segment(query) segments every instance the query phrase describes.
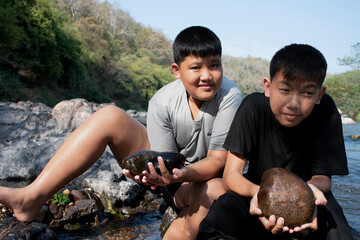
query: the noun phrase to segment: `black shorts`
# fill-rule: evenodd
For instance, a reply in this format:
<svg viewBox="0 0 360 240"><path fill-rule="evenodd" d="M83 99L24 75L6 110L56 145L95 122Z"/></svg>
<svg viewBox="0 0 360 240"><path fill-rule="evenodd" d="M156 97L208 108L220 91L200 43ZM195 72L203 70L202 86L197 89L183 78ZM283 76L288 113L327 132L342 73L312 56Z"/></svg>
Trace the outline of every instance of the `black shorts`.
<svg viewBox="0 0 360 240"><path fill-rule="evenodd" d="M241 239L291 239L292 235L288 234L285 234L281 236L275 236L263 227L257 216L250 215L249 210L250 198L244 197L232 192L223 195L217 200L214 203L205 219L200 223L199 232L197 236L197 240L232 239L230 240ZM310 234L308 237L298 239L314 239L319 240L323 239L332 240L350 240L354 239L352 235L350 226L349 226L341 208L332 194L332 192L324 195L327 198L328 202L326 206L318 206L318 230Z"/></svg>
<svg viewBox="0 0 360 240"><path fill-rule="evenodd" d="M180 187L183 184L180 182L178 183L176 183L165 186L162 187L163 195L164 200L168 206L170 206L178 215L180 211L181 210L177 208L174 201L174 196L176 192Z"/></svg>

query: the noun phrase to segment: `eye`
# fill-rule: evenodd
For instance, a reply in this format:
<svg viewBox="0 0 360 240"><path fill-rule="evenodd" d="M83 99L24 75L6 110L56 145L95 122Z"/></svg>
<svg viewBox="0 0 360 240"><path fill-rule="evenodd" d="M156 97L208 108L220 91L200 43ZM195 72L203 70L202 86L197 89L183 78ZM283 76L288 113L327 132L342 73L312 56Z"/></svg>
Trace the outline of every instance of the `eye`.
<svg viewBox="0 0 360 240"><path fill-rule="evenodd" d="M219 64L212 64L211 67L211 69L216 69L220 68L221 65Z"/></svg>
<svg viewBox="0 0 360 240"><path fill-rule="evenodd" d="M314 95L314 93L310 91L306 91L302 93L306 96L309 96L310 97Z"/></svg>
<svg viewBox="0 0 360 240"><path fill-rule="evenodd" d="M194 66L190 68L193 70L199 70L201 68L198 66Z"/></svg>
<svg viewBox="0 0 360 240"><path fill-rule="evenodd" d="M280 92L284 93L288 93L290 90L287 88L280 88L280 90L279 88Z"/></svg>

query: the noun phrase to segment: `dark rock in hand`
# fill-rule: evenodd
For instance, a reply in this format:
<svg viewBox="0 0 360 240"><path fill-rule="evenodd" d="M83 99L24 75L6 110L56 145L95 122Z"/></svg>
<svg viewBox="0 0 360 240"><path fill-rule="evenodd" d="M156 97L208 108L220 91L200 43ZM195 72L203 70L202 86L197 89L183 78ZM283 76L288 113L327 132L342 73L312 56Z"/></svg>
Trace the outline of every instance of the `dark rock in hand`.
<svg viewBox="0 0 360 240"><path fill-rule="evenodd" d="M166 168L171 172L175 168L179 168L183 167L186 158L182 154L173 152L159 152L148 150L142 150L144 151L139 151L125 158L121 161L120 166L124 169L129 170L132 175L141 175L144 170L149 172L148 163L151 162L158 173L160 175L160 170L157 157L161 156L163 158Z"/></svg>
<svg viewBox="0 0 360 240"><path fill-rule="evenodd" d="M262 177L260 187L258 194L258 204L264 216L267 218L274 214L276 218L283 217L285 221L285 225L293 229L311 221L315 207L315 202L313 193L310 187L299 177L293 173L283 168L273 168L265 171Z"/></svg>

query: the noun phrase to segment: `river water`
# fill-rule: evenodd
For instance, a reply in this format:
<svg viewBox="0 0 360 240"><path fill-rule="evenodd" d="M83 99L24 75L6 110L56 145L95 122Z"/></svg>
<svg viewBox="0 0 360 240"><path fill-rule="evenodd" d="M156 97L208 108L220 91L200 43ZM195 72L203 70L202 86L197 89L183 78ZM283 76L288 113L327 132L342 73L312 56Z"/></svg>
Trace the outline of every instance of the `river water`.
<svg viewBox="0 0 360 240"><path fill-rule="evenodd" d="M352 135L360 135L360 123L352 125L343 125L344 137L347 157L348 161L349 175L345 176L333 176L332 180L333 180L332 190L335 196L342 207L350 225L352 228L355 239L360 239L360 156L360 140L353 140L349 137ZM162 215L158 212L152 212L154 213L143 214L135 216L132 220L126 223L122 222L115 222L107 224L104 228L99 227L92 230L80 231L75 231L59 234L59 239L134 239L139 240L143 239L150 240L161 240L159 229Z"/></svg>
<svg viewBox="0 0 360 240"><path fill-rule="evenodd" d="M360 239L360 172L360 140L353 140L349 137L352 135L360 135L360 124L358 121L357 124L343 125L343 129L346 151L348 161L349 175L345 176L333 176L332 179L333 181L332 190L335 196L339 203L342 207L349 223L353 230L356 239Z"/></svg>

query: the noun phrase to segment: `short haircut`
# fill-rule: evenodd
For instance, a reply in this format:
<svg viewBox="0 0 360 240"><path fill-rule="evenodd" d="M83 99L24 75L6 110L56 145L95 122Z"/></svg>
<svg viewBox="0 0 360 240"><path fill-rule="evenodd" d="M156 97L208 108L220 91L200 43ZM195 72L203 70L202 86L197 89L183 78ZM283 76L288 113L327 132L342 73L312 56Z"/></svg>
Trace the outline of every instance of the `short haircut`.
<svg viewBox="0 0 360 240"><path fill-rule="evenodd" d="M320 87L323 83L326 75L327 65L326 61L323 55L320 51L313 47L309 45L303 44L293 44L286 46L275 53L270 63L270 75L271 81L275 75L280 72L286 80L291 81L298 80L302 82L311 81L315 81Z"/></svg>
<svg viewBox="0 0 360 240"><path fill-rule="evenodd" d="M205 27L199 26L194 26L187 28L180 32L175 39L173 45L174 62L179 65L184 61L187 56L202 57L210 56L215 55L221 55L222 52L221 43L218 37L212 31Z"/></svg>

